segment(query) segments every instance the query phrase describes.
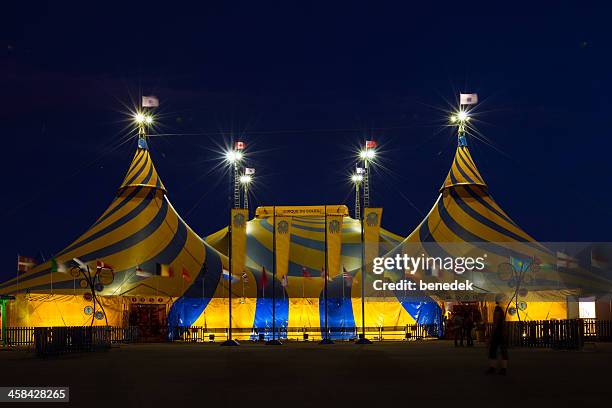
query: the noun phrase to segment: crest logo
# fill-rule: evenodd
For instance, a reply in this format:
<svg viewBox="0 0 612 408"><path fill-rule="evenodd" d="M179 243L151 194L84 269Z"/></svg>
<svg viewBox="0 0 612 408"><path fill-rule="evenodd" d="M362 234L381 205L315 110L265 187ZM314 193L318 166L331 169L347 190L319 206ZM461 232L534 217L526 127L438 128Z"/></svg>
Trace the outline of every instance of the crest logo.
<svg viewBox="0 0 612 408"><path fill-rule="evenodd" d="M330 233L334 234L340 232L340 222L337 220L332 220L329 224L329 229Z"/></svg>
<svg viewBox="0 0 612 408"><path fill-rule="evenodd" d="M286 234L287 233L289 229L289 225L287 221L284 220L279 222L278 221L277 228L278 233L282 234Z"/></svg>
<svg viewBox="0 0 612 408"><path fill-rule="evenodd" d="M243 228L245 225L245 219L244 215L239 213L234 216L233 221L234 226L238 228Z"/></svg>
<svg viewBox="0 0 612 408"><path fill-rule="evenodd" d="M378 224L378 214L375 212L369 212L366 216L366 221L367 225L371 227L379 225Z"/></svg>

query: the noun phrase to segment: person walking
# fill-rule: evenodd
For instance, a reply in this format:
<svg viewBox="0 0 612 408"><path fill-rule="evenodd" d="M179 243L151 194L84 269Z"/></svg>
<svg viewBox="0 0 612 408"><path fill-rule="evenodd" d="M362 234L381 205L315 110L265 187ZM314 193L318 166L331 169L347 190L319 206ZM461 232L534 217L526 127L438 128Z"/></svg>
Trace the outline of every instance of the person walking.
<svg viewBox="0 0 612 408"><path fill-rule="evenodd" d="M459 346L457 345L463 346L464 337L463 328L464 320L463 322L463 317L461 313L457 312L453 317L454 342L455 347ZM458 343L459 338L460 339L460 343L458 345Z"/></svg>
<svg viewBox="0 0 612 408"><path fill-rule="evenodd" d="M474 321L471 313L467 312L465 316L463 326L466 339L466 344L468 347L472 347L474 343L472 335L472 331L474 327Z"/></svg>
<svg viewBox="0 0 612 408"><path fill-rule="evenodd" d="M505 318L505 313L499 304L496 304L493 315L493 326L489 340L489 367L486 373L489 374L494 374L496 370L498 351L499 349L501 356L501 367L498 372L501 376L507 374L508 359L506 323Z"/></svg>

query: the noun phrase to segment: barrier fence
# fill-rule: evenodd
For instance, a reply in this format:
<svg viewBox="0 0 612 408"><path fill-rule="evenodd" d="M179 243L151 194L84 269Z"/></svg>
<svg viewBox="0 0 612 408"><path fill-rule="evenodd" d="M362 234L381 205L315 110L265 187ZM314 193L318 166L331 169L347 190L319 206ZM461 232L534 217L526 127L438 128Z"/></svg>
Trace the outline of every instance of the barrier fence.
<svg viewBox="0 0 612 408"><path fill-rule="evenodd" d="M439 338L439 328L437 324L425 325L414 324L405 326L384 326L366 327L366 336L375 341L392 340L416 340L430 338ZM171 327L168 332L169 341L194 342L209 342L226 340L228 336L228 328L186 327ZM283 340L305 341L318 340L325 337L320 327L283 327L277 329L274 337ZM232 328L233 338L240 340L265 341L272 339L272 332L271 328L258 329L254 328ZM349 341L357 339L362 331L362 327L328 327L328 337L334 340L344 340Z"/></svg>
<svg viewBox="0 0 612 408"><path fill-rule="evenodd" d="M505 332L509 347L553 348L558 349L582 349L585 339L595 340L599 340L596 330L597 326L591 321L583 319L569 319L564 320L523 321L517 322L506 322L505 327ZM493 330L493 324L487 324L485 329L487 338L490 337ZM591 337L584 336L588 330L591 330ZM602 337L601 340L606 339Z"/></svg>
<svg viewBox="0 0 612 408"><path fill-rule="evenodd" d="M147 340L139 335L138 327L83 326L85 327L7 327L5 333L7 347L34 347L38 353L42 355L77 352L108 348L113 344L124 344L141 342ZM612 341L612 321L591 319L571 319L515 322L506 322L505 328L509 347L580 349L585 342L602 341ZM366 336L373 341L432 339L440 338L442 334L438 325L422 325L415 324L403 326L380 326L366 327ZM228 333L227 328L193 327L168 327L167 340L171 342L193 342L198 343L223 341L227 339ZM293 341L316 341L324 337L320 328L292 327L278 328L275 338ZM244 341L265 341L272 338L272 329L232 328L233 338ZM358 327L330 327L328 337L338 341L352 341L359 337L362 329ZM484 326L484 335L489 338L493 328L491 323Z"/></svg>
<svg viewBox="0 0 612 408"><path fill-rule="evenodd" d="M91 337L94 343L99 340L102 339L109 344L132 343L138 342L138 327L132 326L123 328L119 327L99 326L90 327L90 326L71 326L66 327L6 327L6 345L10 347L29 346L36 346L37 335L42 337L41 344L47 344L55 342L59 344L63 343L69 345L83 343L78 339L85 339ZM91 334L87 331L90 330Z"/></svg>

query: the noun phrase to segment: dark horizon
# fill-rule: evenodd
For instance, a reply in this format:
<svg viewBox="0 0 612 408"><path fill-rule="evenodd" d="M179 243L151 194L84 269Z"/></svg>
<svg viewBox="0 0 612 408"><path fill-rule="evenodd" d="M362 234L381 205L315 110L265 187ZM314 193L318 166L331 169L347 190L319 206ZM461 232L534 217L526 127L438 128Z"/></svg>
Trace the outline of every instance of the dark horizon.
<svg viewBox="0 0 612 408"><path fill-rule="evenodd" d="M257 169L254 206L263 205L347 204L352 211L352 188L347 181L358 144L371 137L379 141L383 165L373 177L374 204L384 208L382 227L406 237L427 214L449 169L456 145L454 131L446 126L448 110L460 91L478 93L481 101L476 107L478 129L488 139L469 138L471 153L495 200L525 231L540 241L611 241L612 222L608 115L612 111L611 36L606 17L612 9L568 3L552 6L538 5L522 11L499 5L433 9L410 5L299 6L282 3L270 8L246 3L229 6L204 4L174 11L150 3L122 5L122 10L77 8L49 3L43 7L11 9L0 40L0 83L5 94L0 103L0 130L6 139L1 162L5 234L0 255L0 282L15 275L16 254L47 258L70 243L90 226L111 201L136 149L136 139L128 139L129 110L143 93L160 97L158 133L180 135L150 138L153 161L178 212L202 238L223 227L227 205L227 178L222 171L210 171L220 162L219 149L234 137L247 141L251 165Z"/></svg>

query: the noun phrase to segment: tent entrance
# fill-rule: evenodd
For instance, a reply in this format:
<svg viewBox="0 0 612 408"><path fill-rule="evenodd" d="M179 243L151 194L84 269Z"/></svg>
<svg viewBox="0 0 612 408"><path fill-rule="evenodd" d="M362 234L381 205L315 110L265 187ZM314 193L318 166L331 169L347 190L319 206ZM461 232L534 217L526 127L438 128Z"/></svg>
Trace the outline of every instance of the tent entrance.
<svg viewBox="0 0 612 408"><path fill-rule="evenodd" d="M167 322L166 309L165 305L153 304L130 304L129 319L130 326L137 326L139 333L139 340L146 342L160 342L166 340L167 330Z"/></svg>

